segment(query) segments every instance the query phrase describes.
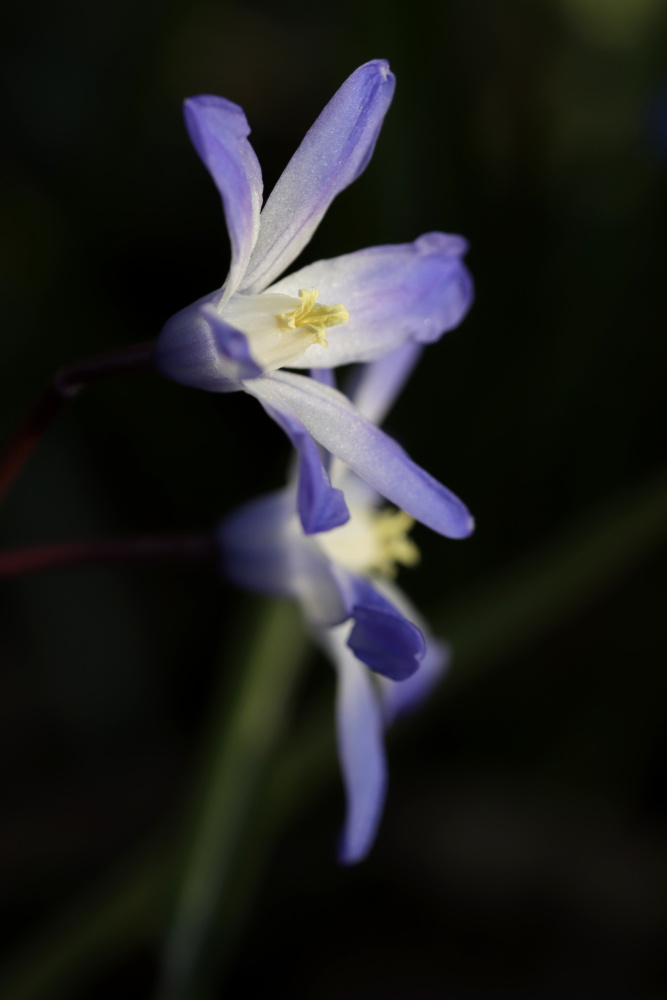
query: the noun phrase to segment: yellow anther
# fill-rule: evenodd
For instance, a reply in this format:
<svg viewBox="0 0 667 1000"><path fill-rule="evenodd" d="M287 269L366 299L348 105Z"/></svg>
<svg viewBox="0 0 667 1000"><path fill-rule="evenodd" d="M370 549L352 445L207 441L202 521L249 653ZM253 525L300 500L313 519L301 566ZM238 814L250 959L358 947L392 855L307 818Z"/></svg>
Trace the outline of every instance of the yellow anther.
<svg viewBox="0 0 667 1000"><path fill-rule="evenodd" d="M364 507L358 508L351 507L351 519L343 525L317 536L318 544L331 559L356 572L366 575L376 574L391 578L396 576L397 564L414 565L420 560L420 554L416 544L406 536L414 524L414 519L401 510L389 509L377 511Z"/></svg>
<svg viewBox="0 0 667 1000"><path fill-rule="evenodd" d="M377 554L374 569L378 572L388 577L395 577L397 564L408 566L415 566L420 560L421 556L417 545L408 537L408 533L412 528L415 522L411 516L402 510L396 510L386 509L373 514L373 526L376 537Z"/></svg>
<svg viewBox="0 0 667 1000"><path fill-rule="evenodd" d="M347 323L351 317L344 305L338 304L329 306L315 304L320 292L316 289L300 289L299 294L300 304L296 309L276 315L279 328L286 330L294 330L299 329L312 335L315 342L327 347L327 342L325 332L328 327Z"/></svg>

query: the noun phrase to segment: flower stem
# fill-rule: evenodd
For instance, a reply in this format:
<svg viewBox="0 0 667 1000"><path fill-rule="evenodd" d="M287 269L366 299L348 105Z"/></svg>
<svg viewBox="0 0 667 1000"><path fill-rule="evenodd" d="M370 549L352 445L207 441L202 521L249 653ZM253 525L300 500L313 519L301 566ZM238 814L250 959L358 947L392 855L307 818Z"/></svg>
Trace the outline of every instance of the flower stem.
<svg viewBox="0 0 667 1000"><path fill-rule="evenodd" d="M56 417L67 401L75 396L82 387L90 382L109 377L152 368L154 343L148 342L101 355L85 361L63 368L56 375L10 439L0 459L0 501L4 498L29 458Z"/></svg>
<svg viewBox="0 0 667 1000"><path fill-rule="evenodd" d="M260 790L282 741L294 690L309 647L295 605L281 601L266 602L258 619L252 620L244 631L247 645L229 658L239 666L233 690L225 683L216 714L211 721L209 744L194 805L189 842L178 884L174 914L163 952L161 983L158 992L159 1000L181 1000L196 995L214 950L223 951L226 942L214 939L216 918L231 889L240 850L251 831L247 827L256 810Z"/></svg>
<svg viewBox="0 0 667 1000"><path fill-rule="evenodd" d="M214 536L205 535L184 535L180 536L152 536L122 537L107 539L79 540L11 550L0 552L0 578L12 577L50 569L89 564L119 564L148 565L214 563L217 553Z"/></svg>

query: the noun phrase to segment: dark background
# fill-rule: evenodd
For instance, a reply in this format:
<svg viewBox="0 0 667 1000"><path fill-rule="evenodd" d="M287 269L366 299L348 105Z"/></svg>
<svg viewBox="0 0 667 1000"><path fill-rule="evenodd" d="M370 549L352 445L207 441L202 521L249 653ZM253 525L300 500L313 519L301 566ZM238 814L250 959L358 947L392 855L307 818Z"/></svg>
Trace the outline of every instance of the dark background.
<svg viewBox="0 0 667 1000"><path fill-rule="evenodd" d="M463 498L476 516L478 532L463 545L416 529L423 565L400 581L456 649L453 671L431 706L390 745L391 787L386 816L372 857L356 870L339 870L332 853L344 803L333 761L276 843L228 972L228 997L252 990L295 997L565 997L575 984L593 996L667 996L667 828L664 647L665 561L663 384L667 126L667 10L660 0L347 0L330 10L297 2L78 2L12 6L3 35L2 304L1 429L6 436L58 366L153 337L172 312L223 283L229 252L217 193L187 139L180 113L184 96L219 93L243 105L269 191L312 120L347 75L368 58L387 57L398 80L396 96L368 172L335 202L300 262L442 230L466 235L478 298L466 322L429 351L387 424L416 460ZM5 775L0 803L0 892L8 953L134 848L175 824L187 797L209 703L245 601L208 570L77 569L2 583L0 618L0 736ZM196 393L146 374L92 386L59 418L2 509L0 538L4 546L118 534L207 531L232 506L283 482L288 445L252 399ZM64 982L64 997L150 996L155 960L149 939L97 972ZM547 589L542 618L513 599L517 572L530 595L532 575ZM304 700L333 695L332 672L315 659ZM626 521L639 496L651 507L656 527L644 538L645 516ZM610 530L592 548L586 544L607 517Z"/></svg>

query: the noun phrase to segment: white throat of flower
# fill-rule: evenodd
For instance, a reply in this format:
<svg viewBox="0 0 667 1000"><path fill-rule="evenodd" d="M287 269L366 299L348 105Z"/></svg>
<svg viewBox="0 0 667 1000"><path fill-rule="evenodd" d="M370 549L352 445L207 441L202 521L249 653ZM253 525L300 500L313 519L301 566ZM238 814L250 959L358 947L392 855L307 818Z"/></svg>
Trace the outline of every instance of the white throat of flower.
<svg viewBox="0 0 667 1000"><path fill-rule="evenodd" d="M300 289L298 299L282 294L269 292L254 296L241 294L235 295L222 307L221 316L227 323L246 334L252 356L264 371L275 370L300 358L308 347L315 343L327 347L326 332L327 328L347 323L351 316L342 304L330 305L316 304L320 293L318 289Z"/></svg>
<svg viewBox="0 0 667 1000"><path fill-rule="evenodd" d="M414 524L414 519L402 510L388 509L377 511L364 507L350 507L350 521L330 531L317 535L319 545L330 559L361 575L379 575L392 579L396 576L398 565L413 566L420 561L420 552L415 543L407 536Z"/></svg>

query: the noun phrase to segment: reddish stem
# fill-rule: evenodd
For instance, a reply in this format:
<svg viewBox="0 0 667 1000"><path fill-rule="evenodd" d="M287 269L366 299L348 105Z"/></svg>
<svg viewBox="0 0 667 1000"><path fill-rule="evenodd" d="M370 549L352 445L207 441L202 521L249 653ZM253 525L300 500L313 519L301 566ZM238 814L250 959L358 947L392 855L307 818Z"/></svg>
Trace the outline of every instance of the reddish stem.
<svg viewBox="0 0 667 1000"><path fill-rule="evenodd" d="M3 499L37 445L65 403L76 395L81 388L89 382L116 375L150 369L153 364L154 341L100 355L87 361L61 369L11 438L0 459L0 501Z"/></svg>
<svg viewBox="0 0 667 1000"><path fill-rule="evenodd" d="M137 565L198 564L213 564L218 556L214 537L210 535L180 536L147 536L84 540L49 544L0 552L0 579L56 568L90 564L128 564Z"/></svg>

